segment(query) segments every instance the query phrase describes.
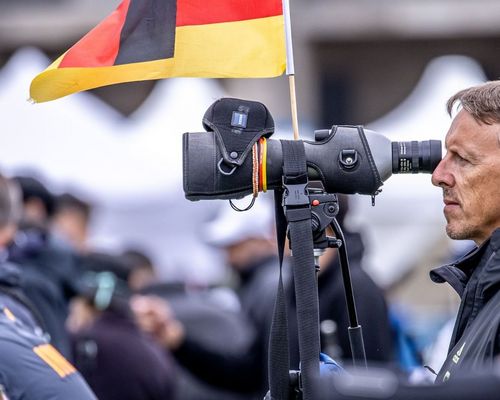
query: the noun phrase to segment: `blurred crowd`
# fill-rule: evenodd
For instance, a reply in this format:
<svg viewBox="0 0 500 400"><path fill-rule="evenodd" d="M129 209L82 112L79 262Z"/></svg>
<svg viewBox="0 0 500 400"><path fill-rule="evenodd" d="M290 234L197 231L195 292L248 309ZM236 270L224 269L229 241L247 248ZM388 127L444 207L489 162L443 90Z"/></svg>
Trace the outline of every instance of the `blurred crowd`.
<svg viewBox="0 0 500 400"><path fill-rule="evenodd" d="M160 280L153 260L142 248L130 247L116 253L98 251L89 246L88 235L94 206L70 193L54 194L39 180L32 176L0 177L0 312L0 349L12 347L6 335L20 335L14 328L30 333L39 346L50 345L56 354L60 353L81 381L78 385L88 385L97 398L104 400L151 399L262 399L268 387L268 344L279 273L272 202L263 195L248 212L237 213L229 207L223 208L216 218L200 228L207 243L225 253L229 279L219 285L196 287L180 282ZM362 268L364 247L361 233L344 228L350 259L351 274L359 320L364 330L364 342L369 365L383 365L408 376L422 364L421 352L396 314L390 311L385 294ZM318 277L322 350L341 364L349 364L352 358L347 330L349 324L337 250L329 249L320 257ZM299 369L299 354L293 277L285 254L284 280L289 319L291 369ZM348 197L340 197L340 212L337 218L342 227L349 208ZM24 390L22 380L8 388L1 388L10 399L14 390ZM17 369L17 374L31 374L29 365L26 372ZM0 374L10 367L5 363L0 368ZM66 398L91 398L72 395ZM41 380L49 380L43 372Z"/></svg>

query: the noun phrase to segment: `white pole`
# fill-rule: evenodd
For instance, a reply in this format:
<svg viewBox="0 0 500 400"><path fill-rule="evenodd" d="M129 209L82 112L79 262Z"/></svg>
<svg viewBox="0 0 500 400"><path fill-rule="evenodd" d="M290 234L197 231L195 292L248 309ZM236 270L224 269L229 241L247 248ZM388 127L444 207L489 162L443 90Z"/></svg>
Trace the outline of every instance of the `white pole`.
<svg viewBox="0 0 500 400"><path fill-rule="evenodd" d="M283 11L285 27L286 58L286 74L289 78L290 97L291 105L292 124L294 140L298 140L299 138L298 119L297 114L297 103L296 99L295 80L294 61L291 28L291 21L289 0L283 0Z"/></svg>
<svg viewBox="0 0 500 400"><path fill-rule="evenodd" d="M283 0L283 12L285 27L286 57L287 55L286 62L286 75L295 75L294 66L294 61L292 39L291 30L291 26L290 7L289 0Z"/></svg>

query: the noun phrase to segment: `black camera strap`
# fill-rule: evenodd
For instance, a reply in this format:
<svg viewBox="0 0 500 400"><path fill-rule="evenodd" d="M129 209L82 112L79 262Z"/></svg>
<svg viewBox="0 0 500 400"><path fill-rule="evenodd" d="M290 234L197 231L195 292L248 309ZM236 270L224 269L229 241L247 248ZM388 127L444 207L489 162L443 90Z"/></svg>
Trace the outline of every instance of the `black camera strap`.
<svg viewBox="0 0 500 400"><path fill-rule="evenodd" d="M313 380L319 373L320 338L319 333L319 306L316 273L314 262L313 241L311 222L311 208L307 191L308 178L304 146L302 141L288 141L282 140L283 160L283 182L284 190L283 195L282 212L279 206L276 193L276 216L277 232L280 261L280 278L271 331L269 361L269 369L271 400L287 400L289 396L289 363L286 306L282 278L282 264L287 222L293 255L292 260L292 268L294 279L298 329L300 360L302 399L307 400L312 399L313 388Z"/></svg>
<svg viewBox="0 0 500 400"><path fill-rule="evenodd" d="M283 190L274 190L277 240L280 272L279 273L279 281L274 309L269 342L268 367L269 384L271 399L276 400L288 400L290 384L289 373L290 368L289 353L288 322L286 302L282 273L283 258L287 225L282 204Z"/></svg>

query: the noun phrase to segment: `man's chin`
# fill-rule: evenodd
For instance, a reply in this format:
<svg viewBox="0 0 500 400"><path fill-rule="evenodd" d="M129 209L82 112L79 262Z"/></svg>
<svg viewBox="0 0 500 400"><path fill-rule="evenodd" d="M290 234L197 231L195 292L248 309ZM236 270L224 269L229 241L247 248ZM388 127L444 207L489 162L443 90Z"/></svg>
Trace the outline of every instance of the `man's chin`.
<svg viewBox="0 0 500 400"><path fill-rule="evenodd" d="M472 234L471 230L466 228L467 227L458 227L448 224L446 227L446 232L449 238L455 240L468 240L472 238Z"/></svg>

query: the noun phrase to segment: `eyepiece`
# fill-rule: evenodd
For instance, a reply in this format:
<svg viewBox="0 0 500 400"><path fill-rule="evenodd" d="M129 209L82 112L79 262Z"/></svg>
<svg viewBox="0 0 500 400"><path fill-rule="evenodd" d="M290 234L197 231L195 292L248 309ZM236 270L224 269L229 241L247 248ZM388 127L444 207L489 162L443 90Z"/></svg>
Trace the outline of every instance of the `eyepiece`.
<svg viewBox="0 0 500 400"><path fill-rule="evenodd" d="M425 141L410 141L392 142L392 171L394 174L407 173L432 173L442 158L441 147L441 142L438 140L427 140Z"/></svg>

